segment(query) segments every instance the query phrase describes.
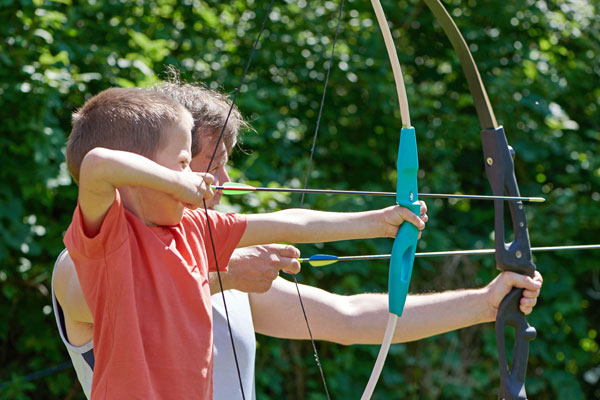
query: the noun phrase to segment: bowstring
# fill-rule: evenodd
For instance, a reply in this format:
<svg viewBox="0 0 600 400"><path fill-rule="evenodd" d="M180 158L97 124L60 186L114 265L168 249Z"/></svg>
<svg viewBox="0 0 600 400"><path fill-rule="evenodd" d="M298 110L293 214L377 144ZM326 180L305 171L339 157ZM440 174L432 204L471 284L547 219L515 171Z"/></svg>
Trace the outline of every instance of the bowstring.
<svg viewBox="0 0 600 400"><path fill-rule="evenodd" d="M344 0L342 0L340 5L332 48L328 63L325 81L315 130L308 164L304 184L304 189L307 189L315 149L326 95L327 87L333 62L335 47L338 37L344 5ZM319 369L326 396L328 400L330 399L330 397L324 373L310 326L301 295L297 279L295 274L292 274L302 311L306 324L315 358L316 363ZM298 207L302 208L304 204L305 193L303 192L301 196L300 206Z"/></svg>
<svg viewBox="0 0 600 400"><path fill-rule="evenodd" d="M230 116L232 112L253 58L267 21L273 8L274 0L271 0L256 39L253 45L248 61L246 65L232 101L224 123L214 148L206 172L207 174L210 170L214 160L228 123ZM207 223L211 246L216 267L218 280L222 298L234 358L242 397L243 400L246 398L237 354L230 321L228 309L226 303L223 285L214 242L214 238L212 232L209 214L205 200L203 200L204 213L207 219Z"/></svg>

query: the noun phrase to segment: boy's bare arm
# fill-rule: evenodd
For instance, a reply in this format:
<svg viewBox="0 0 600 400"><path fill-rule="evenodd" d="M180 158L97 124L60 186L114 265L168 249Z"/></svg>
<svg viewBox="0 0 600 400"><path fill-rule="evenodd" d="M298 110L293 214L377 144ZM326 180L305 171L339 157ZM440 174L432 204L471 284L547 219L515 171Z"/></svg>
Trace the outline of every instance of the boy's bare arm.
<svg viewBox="0 0 600 400"><path fill-rule="evenodd" d="M326 212L303 209L289 209L267 214L255 214L247 216L247 227L237 247L242 247L284 241L296 243L312 243L378 237L394 237L400 225L405 221L414 224L420 230L424 229L427 218L425 213L419 217L407 209L396 205L379 210L349 213Z"/></svg>
<svg viewBox="0 0 600 400"><path fill-rule="evenodd" d="M200 205L204 195L210 192L201 174L192 173L187 166L178 171L164 167L145 157L134 153L100 148L95 148L86 154L81 165L79 183L79 202L86 234L91 238L99 232L103 220L108 210L114 202L117 188L124 186L136 186L149 188L169 194L189 208L195 208Z"/></svg>

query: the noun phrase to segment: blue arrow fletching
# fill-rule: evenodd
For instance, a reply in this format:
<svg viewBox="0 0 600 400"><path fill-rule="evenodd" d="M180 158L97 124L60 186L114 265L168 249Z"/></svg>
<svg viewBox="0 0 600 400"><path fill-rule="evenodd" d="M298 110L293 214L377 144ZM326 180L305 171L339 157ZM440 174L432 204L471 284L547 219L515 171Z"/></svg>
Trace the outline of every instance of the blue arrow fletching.
<svg viewBox="0 0 600 400"><path fill-rule="evenodd" d="M307 260L309 264L315 267L319 267L329 265L337 262L338 261L338 257L337 256L329 255L318 254L312 256Z"/></svg>

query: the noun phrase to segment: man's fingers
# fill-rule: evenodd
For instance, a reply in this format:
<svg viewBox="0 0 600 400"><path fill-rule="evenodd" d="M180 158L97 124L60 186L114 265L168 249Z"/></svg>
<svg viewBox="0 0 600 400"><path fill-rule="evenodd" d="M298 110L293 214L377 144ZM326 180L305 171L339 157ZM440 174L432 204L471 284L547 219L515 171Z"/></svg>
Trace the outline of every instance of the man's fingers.
<svg viewBox="0 0 600 400"><path fill-rule="evenodd" d="M534 290L524 289L523 290L523 297L530 298L535 298L539 297L540 292L540 288Z"/></svg>
<svg viewBox="0 0 600 400"><path fill-rule="evenodd" d="M529 315L533 310L533 309L537 303L537 298L530 299L528 298L522 298L520 301L520 305L519 309L526 315Z"/></svg>
<svg viewBox="0 0 600 400"><path fill-rule="evenodd" d="M300 272L301 268L300 262L296 258L292 258L287 260L289 260L289 262L285 266L280 269L284 271L289 274L296 274Z"/></svg>
<svg viewBox="0 0 600 400"><path fill-rule="evenodd" d="M301 253L299 249L291 245L281 244L272 244L264 246L264 247L272 251L276 252L282 257L295 258L299 258Z"/></svg>
<svg viewBox="0 0 600 400"><path fill-rule="evenodd" d="M287 273L294 274L298 273L301 268L299 261L296 257L277 257L277 260L272 262L272 266L278 270L282 270Z"/></svg>
<svg viewBox="0 0 600 400"><path fill-rule="evenodd" d="M543 283L539 280L536 280L524 275L519 274L512 272L508 271L504 273L508 279L508 283L512 286L533 291L539 291Z"/></svg>
<svg viewBox="0 0 600 400"><path fill-rule="evenodd" d="M265 270L263 276L267 279L271 281L275 279L279 276L279 269L277 268L269 268Z"/></svg>
<svg viewBox="0 0 600 400"><path fill-rule="evenodd" d="M425 222L429 221L428 220L427 211L427 206L425 202L423 201L419 201L420 205L420 218Z"/></svg>
<svg viewBox="0 0 600 400"><path fill-rule="evenodd" d="M236 289L244 292L251 293L263 293L267 291L271 288L274 279L268 279L262 278L264 279L260 279L251 281L247 281L245 287L244 285Z"/></svg>
<svg viewBox="0 0 600 400"><path fill-rule="evenodd" d="M298 260L301 254L299 249L291 245L279 244L272 244L263 246L271 253L271 262L273 266L290 274L295 274L300 272L301 266Z"/></svg>
<svg viewBox="0 0 600 400"><path fill-rule="evenodd" d="M537 303L537 298L521 298L520 303L521 306L533 308Z"/></svg>
<svg viewBox="0 0 600 400"><path fill-rule="evenodd" d="M508 271L502 274L506 284L510 286L523 289L519 307L520 311L526 315L530 314L537 303L537 300L540 294L542 283L542 278L540 273L536 271L534 278Z"/></svg>
<svg viewBox="0 0 600 400"><path fill-rule="evenodd" d="M415 214L411 211L407 209L402 207L400 213L401 217L406 221L416 226L419 230L423 230L425 227L425 223Z"/></svg>

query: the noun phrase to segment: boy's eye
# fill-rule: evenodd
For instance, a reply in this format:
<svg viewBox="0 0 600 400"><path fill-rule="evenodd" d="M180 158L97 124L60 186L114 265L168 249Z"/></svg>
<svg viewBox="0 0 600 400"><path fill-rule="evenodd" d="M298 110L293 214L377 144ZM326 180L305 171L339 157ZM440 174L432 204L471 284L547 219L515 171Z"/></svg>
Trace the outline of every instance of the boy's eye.
<svg viewBox="0 0 600 400"><path fill-rule="evenodd" d="M188 167L189 165L190 164L186 161L181 161L180 163L181 165L184 169Z"/></svg>

